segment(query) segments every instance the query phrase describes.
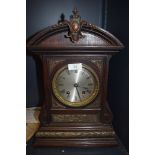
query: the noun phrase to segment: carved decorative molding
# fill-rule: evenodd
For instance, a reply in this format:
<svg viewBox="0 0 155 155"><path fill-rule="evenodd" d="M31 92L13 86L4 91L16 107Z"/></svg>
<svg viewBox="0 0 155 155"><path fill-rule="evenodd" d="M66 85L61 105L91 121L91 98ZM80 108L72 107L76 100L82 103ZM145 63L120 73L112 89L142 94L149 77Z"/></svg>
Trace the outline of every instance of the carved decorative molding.
<svg viewBox="0 0 155 155"><path fill-rule="evenodd" d="M58 22L58 24L53 25L46 28L40 31L34 35L27 39L27 50L29 50L33 52L35 51L42 50L39 52L48 52L48 51L52 52L51 49L64 49L62 48L68 49L77 48L81 48L90 49L88 48L95 49L104 50L106 49L111 50L109 49L114 50L111 52L118 52L117 50L121 49L124 47L123 45L117 38L107 31L96 26L86 21L81 19L81 17L78 12L77 8L74 8L73 13L70 17L70 20L63 20ZM69 38L71 39L64 39L64 37ZM75 45L72 43L76 43L77 46L73 46ZM106 51L102 51L103 53ZM63 42L62 40L63 37Z"/></svg>
<svg viewBox="0 0 155 155"><path fill-rule="evenodd" d="M103 67L103 60L91 60L91 62L97 66L100 72L102 71Z"/></svg>
<svg viewBox="0 0 155 155"><path fill-rule="evenodd" d="M65 61L62 59L57 60L49 59L49 61L50 73L53 69L54 67L55 69L56 65L58 65L59 63L63 63Z"/></svg>
<svg viewBox="0 0 155 155"><path fill-rule="evenodd" d="M53 122L77 122L75 123L80 122L99 122L99 119L97 115L89 114L53 114L52 117Z"/></svg>
<svg viewBox="0 0 155 155"><path fill-rule="evenodd" d="M106 132L104 131L81 131L75 132L71 131L63 132L63 131L61 132L57 131L59 132L52 131L54 132L50 131L52 132L45 132L39 131L41 132L37 132L36 137L45 137L60 138L79 138L83 137L82 138L86 137L88 138L101 137L105 137L114 136L115 134L115 132L113 131Z"/></svg>

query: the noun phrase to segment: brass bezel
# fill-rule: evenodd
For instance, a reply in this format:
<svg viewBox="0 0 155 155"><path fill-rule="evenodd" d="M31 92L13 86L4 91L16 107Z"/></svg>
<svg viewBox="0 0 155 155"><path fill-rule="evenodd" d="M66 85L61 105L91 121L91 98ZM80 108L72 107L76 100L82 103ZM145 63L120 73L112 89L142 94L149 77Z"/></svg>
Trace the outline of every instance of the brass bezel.
<svg viewBox="0 0 155 155"><path fill-rule="evenodd" d="M91 72L94 77L95 82L95 86L93 92L85 99L79 102L72 102L68 101L65 99L63 97L60 93L57 87L57 86L56 82L57 78L61 72L67 68L67 65L66 65L58 70L55 74L52 81L52 86L53 92L57 99L62 103L67 106L74 107L79 107L87 105L93 101L96 97L98 95L99 89L99 79L97 75L93 69L88 66L84 64L82 64L82 67L86 69Z"/></svg>

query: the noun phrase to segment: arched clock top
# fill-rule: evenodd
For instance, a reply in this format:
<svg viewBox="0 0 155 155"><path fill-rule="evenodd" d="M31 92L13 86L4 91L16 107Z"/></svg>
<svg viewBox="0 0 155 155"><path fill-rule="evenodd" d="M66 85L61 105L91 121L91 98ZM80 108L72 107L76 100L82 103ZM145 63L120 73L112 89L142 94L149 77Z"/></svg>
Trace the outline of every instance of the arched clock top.
<svg viewBox="0 0 155 155"><path fill-rule="evenodd" d="M31 37L27 39L27 49L31 51L47 51L58 50L62 50L66 49L67 50L72 49L70 50L77 49L100 50L104 50L111 51L109 50L117 51L123 48L123 44L113 35L107 31L96 26L88 23L87 21L81 20L81 18L78 13L76 7L73 11L73 15L71 15L70 20L71 21L65 20L61 22L60 22L56 25L50 26L38 32Z"/></svg>

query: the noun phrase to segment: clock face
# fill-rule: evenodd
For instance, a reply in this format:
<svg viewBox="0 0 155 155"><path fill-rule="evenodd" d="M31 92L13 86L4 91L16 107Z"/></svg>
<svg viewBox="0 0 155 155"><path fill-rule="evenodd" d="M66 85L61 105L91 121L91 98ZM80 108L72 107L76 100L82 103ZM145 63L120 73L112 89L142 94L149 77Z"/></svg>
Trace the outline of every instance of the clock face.
<svg viewBox="0 0 155 155"><path fill-rule="evenodd" d="M74 69L72 66L69 69L69 65L67 65L61 68L56 72L52 81L52 88L55 95L58 100L62 103L68 106L73 107L78 107L83 106L88 104L93 100L94 100L98 93L99 89L99 81L97 76L93 69L92 69L86 65L82 64L81 63L81 68L79 68L75 67L76 64L70 64L73 65L74 65Z"/></svg>

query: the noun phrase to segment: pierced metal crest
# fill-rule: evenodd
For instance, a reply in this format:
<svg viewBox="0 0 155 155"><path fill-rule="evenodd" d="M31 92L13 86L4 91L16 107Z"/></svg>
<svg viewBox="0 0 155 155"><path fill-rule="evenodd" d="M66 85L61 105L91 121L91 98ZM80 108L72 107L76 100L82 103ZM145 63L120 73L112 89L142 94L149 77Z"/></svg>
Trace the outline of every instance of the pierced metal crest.
<svg viewBox="0 0 155 155"><path fill-rule="evenodd" d="M77 8L74 8L73 12L72 10L73 14L73 15L70 16L70 21L66 20L62 23L69 25L67 26L69 26L69 31L67 35L66 36L68 39L69 37L74 44L76 42L79 41L79 39L84 38L84 36L81 31L82 26L85 24L87 24L87 22L83 20L81 20L81 18L79 14L78 15L78 11Z"/></svg>

